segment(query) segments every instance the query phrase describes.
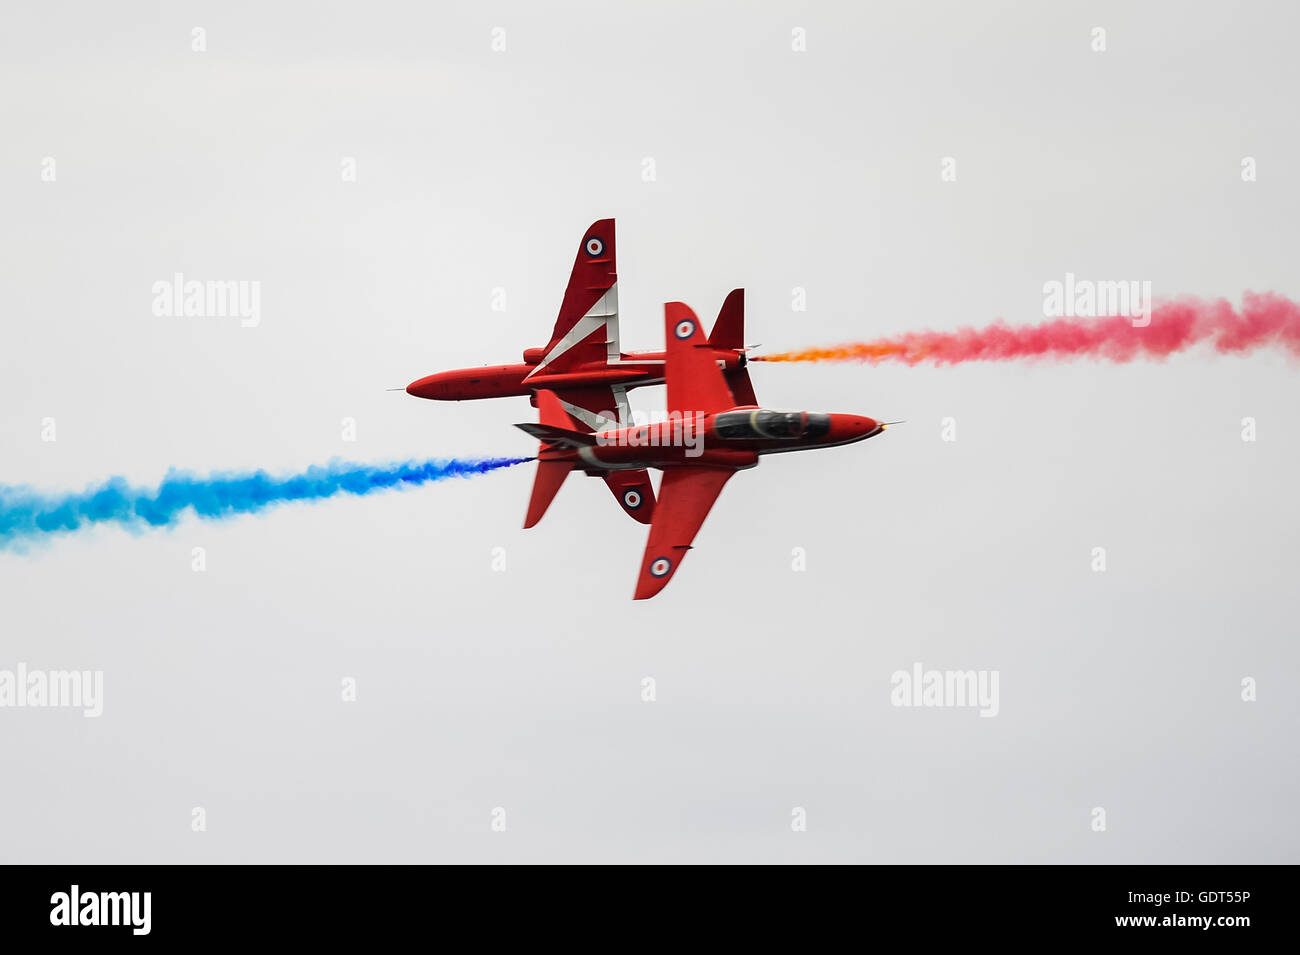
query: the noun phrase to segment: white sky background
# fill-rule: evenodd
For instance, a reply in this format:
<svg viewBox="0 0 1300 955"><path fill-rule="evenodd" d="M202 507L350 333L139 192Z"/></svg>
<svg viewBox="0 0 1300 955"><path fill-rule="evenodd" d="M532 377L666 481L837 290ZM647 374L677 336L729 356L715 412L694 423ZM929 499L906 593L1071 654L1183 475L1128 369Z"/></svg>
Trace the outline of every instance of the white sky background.
<svg viewBox="0 0 1300 955"><path fill-rule="evenodd" d="M646 536L598 481L572 477L539 528L521 531L533 469L148 533L101 529L0 558L0 667L104 669L105 714L0 709L0 862L469 861L1297 862L1296 680L1297 364L1275 353L1226 358L1195 351L1164 363L907 367L756 365L752 376L763 403L909 421L864 445L770 458L729 484L675 581L652 602L630 601ZM623 348L661 348L663 301L686 300L710 323L731 287L747 288L748 339L772 351L922 329L1040 320L1045 280L1145 278L1157 293L1238 297L1249 288L1297 296L1295 225L1300 215L1294 8L1280 4L723 4L137 4L54 3L3 12L0 39L0 483L75 490L114 474L152 485L170 468L295 470L339 456L371 463L427 456L532 454L526 399L442 405L383 390L453 366L510 362L548 337L582 230L597 217L617 217ZM928 668L1000 670L1001 714L891 707L889 675L919 660ZM174 274L262 282L262 323L153 317L151 285ZM939 182L940 157L956 157L958 181ZM358 679L358 702L339 702L342 677ZM1257 158L1259 182L1241 182L1241 157ZM663 389L641 389L633 406L658 407ZM357 157L358 182L340 181L342 157ZM658 703L640 702L642 677L657 680ZM1244 676L1258 680L1259 702L1239 700ZM1108 572L1090 571L1092 547L1107 548ZM794 806L807 808L808 832L789 831ZM1240 440L1242 417L1258 419L1258 442ZM342 417L357 418L358 441L340 441ZM190 571L192 547L207 548L208 571ZM190 831L193 806L207 809L208 832ZM1090 51L1092 27L1106 27L1108 51ZM495 806L506 807L508 832L488 830ZM58 182L40 182L44 156L56 157ZM40 441L42 418L57 419L58 442ZM194 26L207 29L207 53L189 49ZM939 440L945 416L957 418L958 441ZM791 548L807 550L807 572L791 572ZM808 311L790 310L794 286L807 288ZM1106 808L1108 832L1089 830L1095 806ZM790 51L795 26L807 29L807 52ZM489 309L495 286L509 295L505 314ZM505 547L508 570L491 571L492 548Z"/></svg>

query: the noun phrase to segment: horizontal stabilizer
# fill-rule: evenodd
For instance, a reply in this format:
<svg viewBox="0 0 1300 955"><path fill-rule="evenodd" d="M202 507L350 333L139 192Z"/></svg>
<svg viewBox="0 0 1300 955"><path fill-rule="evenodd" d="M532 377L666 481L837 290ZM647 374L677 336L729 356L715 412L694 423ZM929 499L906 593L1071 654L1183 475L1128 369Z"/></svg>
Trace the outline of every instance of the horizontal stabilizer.
<svg viewBox="0 0 1300 955"><path fill-rule="evenodd" d="M517 423L515 426L543 442L564 447L577 448L594 446L598 441L593 434L585 433L549 425L537 423Z"/></svg>

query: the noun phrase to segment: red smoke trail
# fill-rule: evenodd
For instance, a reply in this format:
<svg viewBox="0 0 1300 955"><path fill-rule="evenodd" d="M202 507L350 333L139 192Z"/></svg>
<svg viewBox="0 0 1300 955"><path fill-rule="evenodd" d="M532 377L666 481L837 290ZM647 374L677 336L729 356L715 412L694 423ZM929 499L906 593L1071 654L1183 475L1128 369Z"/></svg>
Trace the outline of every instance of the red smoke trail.
<svg viewBox="0 0 1300 955"><path fill-rule="evenodd" d="M761 361L854 361L876 363L892 360L914 365L926 362L942 365L973 361L1002 361L1022 359L1062 360L1083 357L1122 363L1139 358L1161 359L1208 340L1219 353L1242 354L1264 347L1279 346L1300 358L1300 305L1276 293L1244 293L1240 312L1225 300L1178 299L1153 307L1149 325L1137 328L1129 317L1053 319L1038 325L1009 326L1000 321L980 329L963 328L953 332L920 331L869 341L753 357Z"/></svg>

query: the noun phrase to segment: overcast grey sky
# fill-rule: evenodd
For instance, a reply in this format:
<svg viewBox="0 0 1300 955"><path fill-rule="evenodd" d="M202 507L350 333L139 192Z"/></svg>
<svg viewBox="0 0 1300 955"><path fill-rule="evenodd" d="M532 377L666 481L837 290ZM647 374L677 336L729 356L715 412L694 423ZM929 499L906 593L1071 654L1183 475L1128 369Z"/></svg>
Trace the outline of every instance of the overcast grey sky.
<svg viewBox="0 0 1300 955"><path fill-rule="evenodd" d="M1296 608L1299 369L1277 353L1225 358L1196 351L1162 363L905 367L765 365L752 373L763 404L908 420L869 443L771 458L730 482L673 584L651 602L630 601L646 537L597 481L572 477L539 527L521 531L532 465L463 482L137 535L104 528L0 558L0 668L103 669L104 713L0 708L0 862L452 861L1293 862L1300 860ZM437 404L384 390L444 368L511 361L548 337L581 233L597 217L617 217L623 348L661 348L663 301L682 299L710 323L729 288L747 288L748 340L774 350L936 327L1041 319L1043 283L1065 275L1151 281L1157 295L1238 296L1251 288L1297 296L1296 10L1288 3L538 4L76 3L5 7L0 25L0 483L75 490L114 474L153 484L170 468L295 470L336 456L375 462L426 456L532 454L527 400ZM926 668L999 671L1000 712L892 707L890 676L919 662ZM261 282L261 322L154 316L151 285L174 275ZM642 410L663 402L657 387L632 394ZM941 158L956 158L957 181L940 181ZM1258 181L1242 182L1242 158L1257 160Z"/></svg>

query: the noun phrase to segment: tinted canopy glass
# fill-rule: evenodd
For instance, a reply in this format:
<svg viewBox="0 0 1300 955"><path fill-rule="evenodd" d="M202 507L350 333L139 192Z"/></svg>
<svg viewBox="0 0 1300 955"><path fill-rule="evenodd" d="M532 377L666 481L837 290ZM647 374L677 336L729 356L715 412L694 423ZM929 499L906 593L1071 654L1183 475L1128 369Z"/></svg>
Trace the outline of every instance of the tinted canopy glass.
<svg viewBox="0 0 1300 955"><path fill-rule="evenodd" d="M717 417L715 425L718 436L725 439L774 440L793 440L809 435L825 434L829 427L829 419L824 415L812 415L801 412L782 412L762 410L728 412Z"/></svg>

